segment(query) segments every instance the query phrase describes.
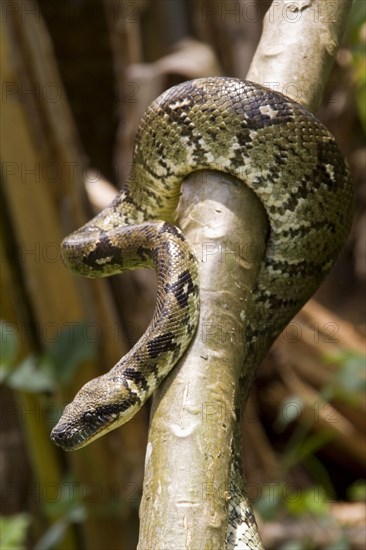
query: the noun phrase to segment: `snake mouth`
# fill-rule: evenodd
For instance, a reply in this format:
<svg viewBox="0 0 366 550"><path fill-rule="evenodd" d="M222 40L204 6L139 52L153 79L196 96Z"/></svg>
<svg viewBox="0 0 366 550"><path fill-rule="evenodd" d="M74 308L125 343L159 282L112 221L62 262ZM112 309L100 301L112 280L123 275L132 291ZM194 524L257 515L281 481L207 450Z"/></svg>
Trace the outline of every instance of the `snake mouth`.
<svg viewBox="0 0 366 550"><path fill-rule="evenodd" d="M50 436L52 441L61 448L66 451L72 451L81 448L101 436L108 431L105 426L89 426L82 429L78 428L71 429L67 424L58 423L53 429Z"/></svg>
<svg viewBox="0 0 366 550"><path fill-rule="evenodd" d="M70 434L69 431L65 425L58 425L52 430L50 437L53 442L64 450L68 451L75 450L83 446L84 439L80 433Z"/></svg>
<svg viewBox="0 0 366 550"><path fill-rule="evenodd" d="M83 447L117 427L122 423L117 414L105 415L94 415L89 412L84 414L82 418L72 426L61 418L57 425L53 429L50 436L52 441L66 451L72 451Z"/></svg>
<svg viewBox="0 0 366 550"><path fill-rule="evenodd" d="M89 444L95 440L125 423L134 415L141 406L141 402L137 395L135 399L128 402L117 403L106 405L101 408L80 412L76 412L72 404L66 407L64 413L57 424L53 429L50 435L51 440L65 451L71 451L79 449Z"/></svg>

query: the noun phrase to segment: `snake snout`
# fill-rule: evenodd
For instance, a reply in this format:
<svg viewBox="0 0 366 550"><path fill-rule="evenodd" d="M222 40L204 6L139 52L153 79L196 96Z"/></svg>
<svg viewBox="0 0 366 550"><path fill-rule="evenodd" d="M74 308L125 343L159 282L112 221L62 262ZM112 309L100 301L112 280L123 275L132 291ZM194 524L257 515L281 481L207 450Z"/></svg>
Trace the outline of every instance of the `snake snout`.
<svg viewBox="0 0 366 550"><path fill-rule="evenodd" d="M91 269L83 260L85 255L92 254L95 248L95 243L101 235L95 231L87 234L87 237L82 238L78 231L76 231L64 239L61 244L61 255L64 265L73 272L79 275L83 275L89 277L95 277Z"/></svg>
<svg viewBox="0 0 366 550"><path fill-rule="evenodd" d="M67 426L64 424L57 424L53 429L50 436L52 441L59 446L66 448L67 436Z"/></svg>
<svg viewBox="0 0 366 550"><path fill-rule="evenodd" d="M67 423L59 422L53 429L50 435L51 440L57 445L61 447L64 451L72 451L84 446L85 442L85 435L77 424L71 426Z"/></svg>

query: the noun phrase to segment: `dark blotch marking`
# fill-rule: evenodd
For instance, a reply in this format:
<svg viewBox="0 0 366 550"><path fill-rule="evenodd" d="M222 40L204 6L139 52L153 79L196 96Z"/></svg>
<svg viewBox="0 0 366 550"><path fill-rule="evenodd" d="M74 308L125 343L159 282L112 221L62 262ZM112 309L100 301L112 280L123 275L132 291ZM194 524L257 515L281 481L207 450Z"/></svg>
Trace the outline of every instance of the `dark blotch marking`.
<svg viewBox="0 0 366 550"><path fill-rule="evenodd" d="M174 225L170 223L166 222L165 222L159 232L160 233L168 233L176 237L181 241L185 241L185 238L179 229Z"/></svg>
<svg viewBox="0 0 366 550"><path fill-rule="evenodd" d="M158 336L151 340L147 345L148 351L151 358L157 358L161 353L169 351L173 351L177 348L177 344L173 342L174 338L174 334L172 332L168 332Z"/></svg>
<svg viewBox="0 0 366 550"><path fill-rule="evenodd" d="M190 295L197 290L195 285L193 283L192 278L188 270L184 270L179 276L177 281L171 284L167 284L165 288L166 292L172 292L176 298L181 308L185 308L188 304L188 300Z"/></svg>
<svg viewBox="0 0 366 550"><path fill-rule="evenodd" d="M259 94L256 89L256 95L249 99L246 104L245 115L248 129L258 130L270 126L282 125L290 122L294 120L294 107L293 102L287 98L282 97L281 94L274 93L269 90L261 90ZM277 111L276 117L272 118L266 114L261 112L260 107L266 105Z"/></svg>
<svg viewBox="0 0 366 550"><path fill-rule="evenodd" d="M105 269L105 263L98 264L98 260L108 257L112 258L109 263L117 263L123 266L123 259L121 251L119 247L114 246L111 242L109 238L106 234L102 234L97 245L97 247L83 258L83 263L93 268L93 270L103 272Z"/></svg>
<svg viewBox="0 0 366 550"><path fill-rule="evenodd" d="M98 416L105 417L109 417L113 414L118 414L122 412L123 412L130 407L131 403L131 402L124 401L120 403L118 403L110 404L99 407L91 414L97 418Z"/></svg>
<svg viewBox="0 0 366 550"><path fill-rule="evenodd" d="M132 368L127 368L123 373L125 378L131 380L141 387L145 391L149 389L149 387L146 379L144 375L139 371Z"/></svg>
<svg viewBox="0 0 366 550"><path fill-rule="evenodd" d="M329 191L336 192L344 186L347 181L347 168L342 155L339 151L339 149L334 139L317 142L317 151L318 161L314 169L315 174L320 177L323 184L326 184ZM326 163L333 166L334 174L334 179L331 178L325 167Z"/></svg>
<svg viewBox="0 0 366 550"><path fill-rule="evenodd" d="M265 264L272 269L281 273L289 273L293 277L298 279L307 276L311 276L319 270L321 266L315 264L305 259L296 263L297 264L292 264L285 260L276 260L272 259L268 265L268 260L265 260ZM284 303L288 303L286 299L284 299Z"/></svg>
<svg viewBox="0 0 366 550"><path fill-rule="evenodd" d="M112 204L118 207L122 204L129 204L133 206L138 207L138 206L131 195L130 196L129 190L125 190L125 195L124 193L123 201L121 201L119 195L115 198Z"/></svg>

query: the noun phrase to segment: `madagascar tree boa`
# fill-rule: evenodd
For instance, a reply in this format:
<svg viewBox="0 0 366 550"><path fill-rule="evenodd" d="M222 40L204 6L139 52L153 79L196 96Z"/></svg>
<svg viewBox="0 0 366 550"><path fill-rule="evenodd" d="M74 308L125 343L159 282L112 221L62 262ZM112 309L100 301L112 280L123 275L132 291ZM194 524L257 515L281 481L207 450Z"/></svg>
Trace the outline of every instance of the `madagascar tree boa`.
<svg viewBox="0 0 366 550"><path fill-rule="evenodd" d="M270 226L267 244L254 294L254 306L247 327L246 371L253 372L274 339L315 291L335 260L349 230L352 205L352 188L348 167L332 135L307 109L286 97L256 84L231 78L214 77L189 81L169 89L151 104L141 122L135 142L133 167L127 184L108 208L63 241L62 251L65 262L74 272L90 277L108 276L126 270L149 266L157 271L158 293L154 316L146 332L133 348L107 373L85 384L65 410L51 436L53 441L66 450L73 450L86 445L129 420L139 409L185 351L196 329L199 313L199 291L196 261L181 231L171 222L179 199L181 182L191 172L203 169L222 171L238 178L256 194L264 205ZM239 489L233 486L229 510L227 548L262 548L251 511L241 501ZM243 382L245 395L252 378L250 374Z"/></svg>

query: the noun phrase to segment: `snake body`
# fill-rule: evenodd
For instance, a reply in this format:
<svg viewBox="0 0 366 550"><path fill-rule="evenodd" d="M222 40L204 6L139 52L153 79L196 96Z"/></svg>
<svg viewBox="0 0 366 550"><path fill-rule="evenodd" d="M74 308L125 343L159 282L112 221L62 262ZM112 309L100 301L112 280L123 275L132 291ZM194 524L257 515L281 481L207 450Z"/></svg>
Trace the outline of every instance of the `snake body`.
<svg viewBox="0 0 366 550"><path fill-rule="evenodd" d="M253 295L253 306L247 326L246 376L243 383L246 395L255 368L273 340L314 292L333 264L349 230L352 206L352 187L346 162L332 135L307 109L285 96L253 83L232 78L214 77L189 81L169 89L153 102L143 117L135 140L133 166L128 182L110 206L63 241L62 250L65 262L73 271L89 277L104 276L130 269L149 266L156 269L158 281L157 302L153 318L146 332L133 348L109 372L85 384L65 410L51 436L54 442L66 450L79 448L129 420L142 405L186 350L197 326L199 305L198 277L196 260L179 228L172 223L179 198L181 181L194 170L210 169L225 172L243 181L260 199L268 216L269 232L266 249ZM251 533L253 521L248 511L238 501L231 507L227 545L236 548L259 548L260 544Z"/></svg>

